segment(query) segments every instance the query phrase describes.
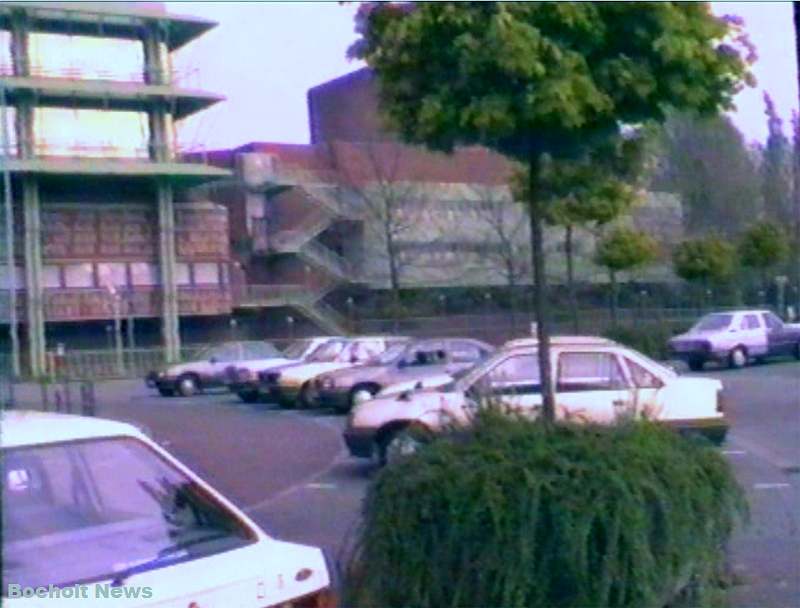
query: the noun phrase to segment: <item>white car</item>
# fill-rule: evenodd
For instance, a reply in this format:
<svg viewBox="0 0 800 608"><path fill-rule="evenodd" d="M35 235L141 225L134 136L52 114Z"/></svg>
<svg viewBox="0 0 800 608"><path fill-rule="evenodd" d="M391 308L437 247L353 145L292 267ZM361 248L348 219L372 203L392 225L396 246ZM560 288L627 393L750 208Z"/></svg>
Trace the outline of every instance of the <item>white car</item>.
<svg viewBox="0 0 800 608"><path fill-rule="evenodd" d="M410 339L405 337L365 336L361 337L336 339L329 342L309 357L307 361L259 373L260 391L267 398L285 407L291 407L297 404L304 407L313 407L313 381L318 375L367 363L394 345Z"/></svg>
<svg viewBox="0 0 800 608"><path fill-rule="evenodd" d="M283 354L270 342L262 341L237 341L211 346L201 351L194 360L166 366L159 370L151 371L145 378L147 386L157 389L162 396L170 397L176 394L186 397L192 396L208 388L225 386L225 370L233 364L237 364L247 361L262 360L272 358L283 358Z"/></svg>
<svg viewBox="0 0 800 608"><path fill-rule="evenodd" d="M551 354L557 418L607 424L625 419L645 417L665 423L683 432L700 433L719 443L724 440L728 427L724 412L721 382L713 379L685 377L633 350L602 338L586 337L553 337ZM378 457L383 462L412 444L420 434L434 433L447 426L468 424L475 409L487 401L499 402L511 408L537 416L542 404L537 347L537 341L531 338L508 343L487 360L464 372L448 384L431 389L424 389L382 396L358 405L350 414L344 434L345 441L352 456L367 458Z"/></svg>
<svg viewBox="0 0 800 608"><path fill-rule="evenodd" d="M686 333L673 337L669 342L671 353L676 358L685 360L692 371L701 371L707 361L716 361L724 363L733 368L743 368L750 359L762 359L774 356L794 356L800 360L800 324L786 324L772 312L767 310L740 310L707 314L702 318Z"/></svg>
<svg viewBox="0 0 800 608"><path fill-rule="evenodd" d="M227 368L225 374L225 383L230 391L237 394L241 400L247 403L253 403L259 400L259 390L258 374L267 370L307 360L311 356L324 345L333 340L341 337L314 337L297 340L284 351L282 356L240 362Z"/></svg>
<svg viewBox="0 0 800 608"><path fill-rule="evenodd" d="M318 548L278 541L265 534L252 520L182 464L132 426L107 420L30 412L5 412L2 417L2 466L3 542L2 585L3 605L12 608L50 608L82 606L124 608L263 608L269 606L334 606L329 571L323 552Z"/></svg>

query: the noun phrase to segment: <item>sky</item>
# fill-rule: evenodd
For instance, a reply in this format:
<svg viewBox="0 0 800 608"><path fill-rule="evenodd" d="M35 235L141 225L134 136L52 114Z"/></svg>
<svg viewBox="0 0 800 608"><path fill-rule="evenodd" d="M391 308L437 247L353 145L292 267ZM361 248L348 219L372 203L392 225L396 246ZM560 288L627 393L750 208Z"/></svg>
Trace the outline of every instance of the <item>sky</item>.
<svg viewBox="0 0 800 608"><path fill-rule="evenodd" d="M227 100L179 124L179 138L184 146L214 148L234 147L253 141L307 143L309 139L306 99L306 91L311 87L359 68L362 63L346 60L345 52L354 39L353 18L357 3L318 2L167 2L169 12L209 18L220 23L217 27L174 54L175 68L185 73L185 86L201 88L226 95ZM798 109L797 72L791 2L712 2L715 14L735 14L744 18L746 31L757 48L759 59L753 68L758 84L738 94L733 119L748 141L763 142L766 137L763 92L767 90L774 99L779 114L784 120L784 130L789 136L791 112Z"/></svg>

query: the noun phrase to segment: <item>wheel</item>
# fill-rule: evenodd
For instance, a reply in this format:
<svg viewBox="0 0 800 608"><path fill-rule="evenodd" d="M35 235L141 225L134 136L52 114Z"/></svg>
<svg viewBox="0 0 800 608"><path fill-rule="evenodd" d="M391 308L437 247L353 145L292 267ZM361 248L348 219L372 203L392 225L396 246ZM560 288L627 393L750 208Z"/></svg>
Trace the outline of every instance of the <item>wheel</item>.
<svg viewBox="0 0 800 608"><path fill-rule="evenodd" d="M192 374L184 374L177 379L177 389L179 394L184 397L190 397L200 392L199 380Z"/></svg>
<svg viewBox="0 0 800 608"><path fill-rule="evenodd" d="M738 346L731 351L729 355L729 367L733 369L739 369L743 367L747 364L747 353L743 346Z"/></svg>
<svg viewBox="0 0 800 608"><path fill-rule="evenodd" d="M245 403L255 403L259 400L259 396L258 392L254 391L248 391L242 392L237 393L240 399Z"/></svg>
<svg viewBox="0 0 800 608"><path fill-rule="evenodd" d="M159 394L163 397L173 397L175 392L174 389L168 388L159 388L158 390Z"/></svg>
<svg viewBox="0 0 800 608"><path fill-rule="evenodd" d="M377 394L378 390L374 387L356 386L351 391L348 401L350 409L373 398Z"/></svg>
<svg viewBox="0 0 800 608"><path fill-rule="evenodd" d="M688 366L691 371L698 372L703 370L705 361L701 358L690 358L688 361Z"/></svg>
<svg viewBox="0 0 800 608"><path fill-rule="evenodd" d="M297 398L296 405L297 409L310 409L316 406L313 399L313 389L310 382L307 382L302 385L301 390Z"/></svg>
<svg viewBox="0 0 800 608"><path fill-rule="evenodd" d="M799 342L795 345L794 352L794 357L798 360L800 360L800 342Z"/></svg>
<svg viewBox="0 0 800 608"><path fill-rule="evenodd" d="M419 451L424 446L426 433L418 429L411 427L406 427L395 432L388 436L379 446L379 463L383 466L391 464L409 457Z"/></svg>

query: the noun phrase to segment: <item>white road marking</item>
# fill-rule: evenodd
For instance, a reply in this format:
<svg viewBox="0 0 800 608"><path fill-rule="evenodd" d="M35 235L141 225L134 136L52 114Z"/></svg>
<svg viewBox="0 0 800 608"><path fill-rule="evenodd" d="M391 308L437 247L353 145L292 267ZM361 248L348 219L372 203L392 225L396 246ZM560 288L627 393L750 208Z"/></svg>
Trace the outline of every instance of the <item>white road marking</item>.
<svg viewBox="0 0 800 608"><path fill-rule="evenodd" d="M309 483L304 486L309 489L336 489L336 484L328 483Z"/></svg>
<svg viewBox="0 0 800 608"><path fill-rule="evenodd" d="M753 486L755 490L775 489L779 489L786 488L790 487L790 484L786 483L757 483Z"/></svg>
<svg viewBox="0 0 800 608"><path fill-rule="evenodd" d="M722 450L722 454L727 455L746 455L747 453L746 451L742 450Z"/></svg>

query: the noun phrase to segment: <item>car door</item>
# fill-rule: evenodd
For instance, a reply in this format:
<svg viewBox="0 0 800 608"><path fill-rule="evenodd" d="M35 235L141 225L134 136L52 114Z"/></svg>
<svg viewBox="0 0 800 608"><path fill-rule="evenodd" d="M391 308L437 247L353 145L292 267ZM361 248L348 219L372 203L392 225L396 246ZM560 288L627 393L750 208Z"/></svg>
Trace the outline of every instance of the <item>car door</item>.
<svg viewBox="0 0 800 608"><path fill-rule="evenodd" d="M241 343L231 343L222 345L211 352L208 362L204 364L208 370L208 377L212 379L221 376L225 371L227 367L238 362L241 359L242 353Z"/></svg>
<svg viewBox="0 0 800 608"><path fill-rule="evenodd" d="M541 385L537 353L517 353L500 360L482 376L475 381L467 391L467 398L474 403L484 403L502 405L524 413L538 414L542 404Z"/></svg>
<svg viewBox="0 0 800 608"><path fill-rule="evenodd" d="M563 351L557 354L556 379L556 415L560 418L606 424L613 423L619 419L635 415L635 395L626 377L622 366L616 354L609 351Z"/></svg>
<svg viewBox="0 0 800 608"><path fill-rule="evenodd" d="M767 339L768 355L792 354L794 344L791 338L790 333L784 330L783 322L772 312L762 313L762 319L767 329Z"/></svg>
<svg viewBox="0 0 800 608"><path fill-rule="evenodd" d="M658 419L661 408L659 404L659 391L664 387L664 383L659 377L633 358L627 354L620 357L625 368L632 387L634 398L633 414L637 418L644 418L652 420Z"/></svg>
<svg viewBox="0 0 800 608"><path fill-rule="evenodd" d="M748 313L743 316L741 324L742 334L741 333L742 342L747 349L750 356L756 356L765 355L768 349L767 332L762 320L758 314L754 313Z"/></svg>

